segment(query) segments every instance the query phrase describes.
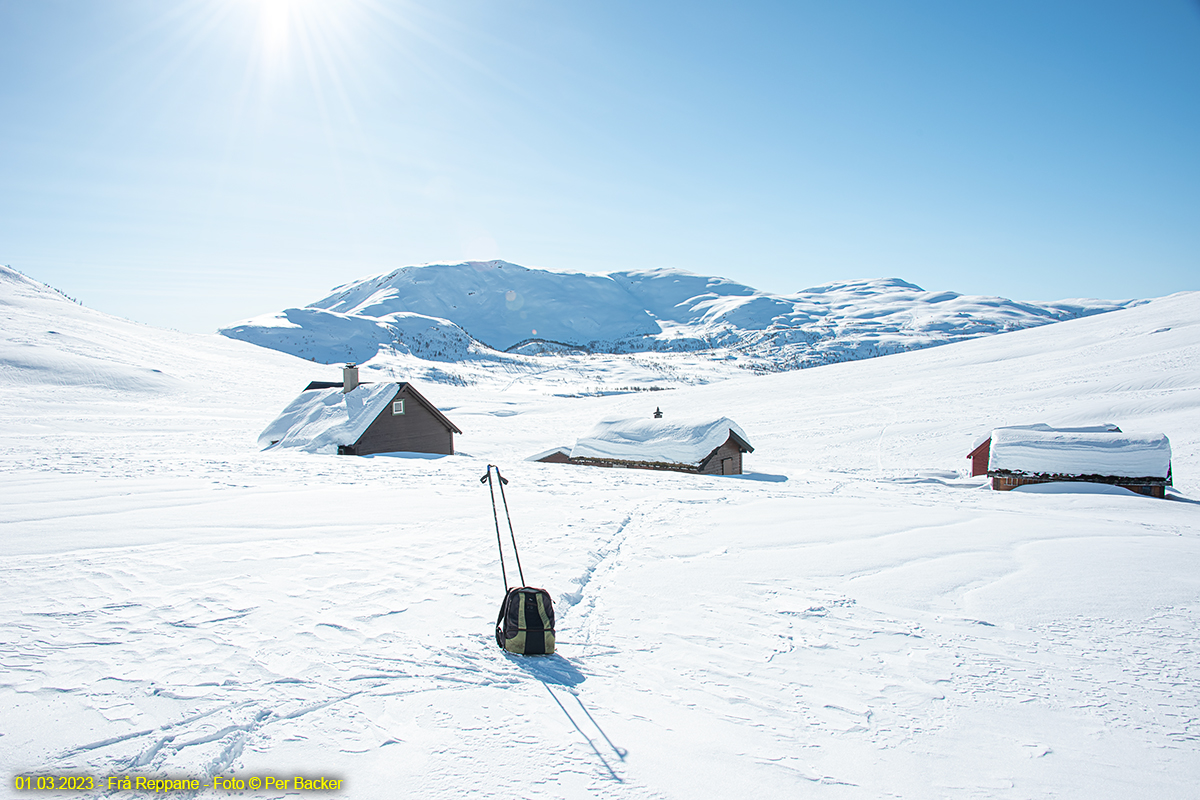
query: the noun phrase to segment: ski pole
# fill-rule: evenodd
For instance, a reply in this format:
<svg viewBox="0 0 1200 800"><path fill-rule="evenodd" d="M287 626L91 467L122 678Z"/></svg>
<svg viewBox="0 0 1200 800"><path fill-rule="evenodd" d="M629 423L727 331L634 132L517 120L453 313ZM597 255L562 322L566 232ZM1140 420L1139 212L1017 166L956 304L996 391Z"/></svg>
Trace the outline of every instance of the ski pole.
<svg viewBox="0 0 1200 800"><path fill-rule="evenodd" d="M497 466L496 473L500 483L500 491L506 514L506 518L509 528L514 552L514 556L517 563L521 585L526 586L523 576L523 571L521 565L513 528L504 490L504 487L508 482L501 474Z"/></svg>
<svg viewBox="0 0 1200 800"><path fill-rule="evenodd" d="M502 542L498 520L498 514L495 502L493 484L491 478L491 471L494 467L489 464L486 473L480 480L481 483L487 482L489 488L489 492L493 508L493 513L495 525L503 579L506 593L509 590L504 562ZM499 475L498 468L496 473Z"/></svg>

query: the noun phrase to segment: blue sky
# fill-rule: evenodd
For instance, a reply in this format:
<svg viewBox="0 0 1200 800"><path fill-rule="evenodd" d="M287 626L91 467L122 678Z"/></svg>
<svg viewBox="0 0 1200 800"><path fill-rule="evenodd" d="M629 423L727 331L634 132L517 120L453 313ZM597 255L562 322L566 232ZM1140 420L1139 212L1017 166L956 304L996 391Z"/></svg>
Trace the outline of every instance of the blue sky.
<svg viewBox="0 0 1200 800"><path fill-rule="evenodd" d="M667 267L723 276L780 294L839 279L897 276L931 289L1033 300L1148 297L1200 287L1200 5L1194 0L954 2L667 2L288 0L0 1L0 261L57 287L92 307L154 325L204 333L246 317L316 300L337 284L408 264L499 258L532 267L588 272Z"/></svg>

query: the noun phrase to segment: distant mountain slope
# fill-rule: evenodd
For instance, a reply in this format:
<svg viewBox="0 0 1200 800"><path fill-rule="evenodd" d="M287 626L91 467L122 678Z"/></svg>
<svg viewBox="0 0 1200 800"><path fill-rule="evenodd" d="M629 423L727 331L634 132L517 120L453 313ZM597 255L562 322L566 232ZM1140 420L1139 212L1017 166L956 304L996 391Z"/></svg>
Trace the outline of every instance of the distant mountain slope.
<svg viewBox="0 0 1200 800"><path fill-rule="evenodd" d="M45 385L76 388L85 386L119 390L148 391L171 390L179 384L176 379L154 365L138 347L139 336L134 329L146 327L112 318L74 303L62 293L6 267L0 266L0 325L6 334L0 341L0 382L7 385ZM113 330L121 331L128 346L100 349L96 341L109 341Z"/></svg>
<svg viewBox="0 0 1200 800"><path fill-rule="evenodd" d="M312 377L317 370L280 354L214 335L197 335L164 330L114 317L78 304L59 291L9 268L0 265L0 388L31 387L39 392L51 386L58 395L77 398L81 415L97 413L96 394L112 397L133 393L149 396L189 392L196 383L225 387L224 391L238 403L257 396L254 386L296 385Z"/></svg>
<svg viewBox="0 0 1200 800"><path fill-rule="evenodd" d="M311 307L362 317L383 318L402 311L452 321L476 339L503 351L532 338L582 345L592 342L660 332L658 325L632 295L607 276L572 273L555 273L531 269L500 261L402 268L385 275L363 279L339 288L325 298L312 303Z"/></svg>
<svg viewBox="0 0 1200 800"><path fill-rule="evenodd" d="M565 353L716 352L754 371L786 370L923 348L1115 310L1140 301L1071 300L1053 303L1023 303L996 297L966 296L951 292L928 292L899 278L828 283L789 295L769 295L737 282L670 269L617 272L607 275L549 272L498 261L412 266L349 283L303 309L288 309L224 327L219 333L319 362L368 361L381 351L414 355L423 359L453 362L501 351L525 355L549 355Z"/></svg>

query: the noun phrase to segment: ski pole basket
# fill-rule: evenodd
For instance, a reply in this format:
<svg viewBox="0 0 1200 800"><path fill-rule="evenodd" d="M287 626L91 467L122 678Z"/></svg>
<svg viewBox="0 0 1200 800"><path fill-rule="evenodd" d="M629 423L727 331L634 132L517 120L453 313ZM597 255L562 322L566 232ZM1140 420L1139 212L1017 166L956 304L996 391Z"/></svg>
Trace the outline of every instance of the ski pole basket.
<svg viewBox="0 0 1200 800"><path fill-rule="evenodd" d="M496 630L497 644L506 652L523 655L552 655L555 650L555 619L551 596L545 589L527 586L524 579L504 489L508 482L501 474L498 467L489 464L480 482L488 484L492 505L503 579L506 593L497 619ZM507 521L514 558L517 566L520 586L509 587L504 559L503 544L495 497L498 486Z"/></svg>

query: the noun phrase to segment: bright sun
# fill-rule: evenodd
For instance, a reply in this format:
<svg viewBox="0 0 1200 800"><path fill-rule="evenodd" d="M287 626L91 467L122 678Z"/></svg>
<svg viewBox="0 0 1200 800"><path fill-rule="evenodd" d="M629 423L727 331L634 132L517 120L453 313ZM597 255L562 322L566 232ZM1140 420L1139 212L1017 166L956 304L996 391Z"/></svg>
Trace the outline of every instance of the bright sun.
<svg viewBox="0 0 1200 800"><path fill-rule="evenodd" d="M244 0L257 13L256 30L256 43L268 67L277 69L295 55L292 51L297 47L303 48L317 44L333 29L340 29L342 25L335 24L335 17L343 17L354 4L339 0Z"/></svg>
<svg viewBox="0 0 1200 800"><path fill-rule="evenodd" d="M294 0L256 0L259 12L258 26L259 30L259 42L267 65L277 66L284 60L287 50L293 22L292 15L302 10L294 7L302 4Z"/></svg>

